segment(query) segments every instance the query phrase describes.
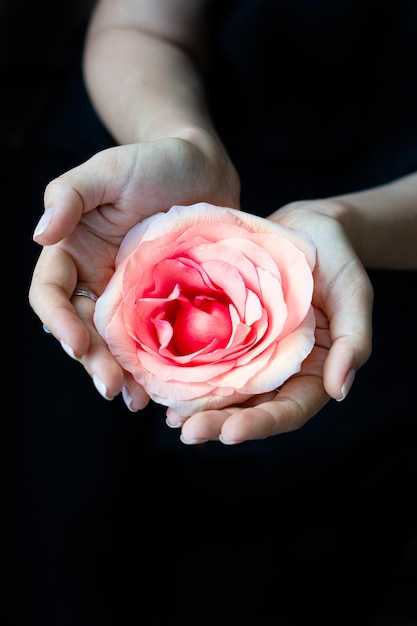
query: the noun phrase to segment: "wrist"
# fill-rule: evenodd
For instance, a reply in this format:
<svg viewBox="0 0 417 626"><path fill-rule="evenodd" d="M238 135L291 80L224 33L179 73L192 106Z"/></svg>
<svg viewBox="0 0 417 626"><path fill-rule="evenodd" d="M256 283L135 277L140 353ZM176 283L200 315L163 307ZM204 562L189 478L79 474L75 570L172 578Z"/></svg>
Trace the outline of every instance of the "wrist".
<svg viewBox="0 0 417 626"><path fill-rule="evenodd" d="M194 146L200 156L207 166L206 175L214 180L218 181L217 185L218 197L211 197L210 200L213 204L217 204L228 207L238 209L240 208L240 178L234 165L231 160L223 143L215 132L210 132L200 127L194 126L188 126L183 128L176 134L176 138L180 139Z"/></svg>

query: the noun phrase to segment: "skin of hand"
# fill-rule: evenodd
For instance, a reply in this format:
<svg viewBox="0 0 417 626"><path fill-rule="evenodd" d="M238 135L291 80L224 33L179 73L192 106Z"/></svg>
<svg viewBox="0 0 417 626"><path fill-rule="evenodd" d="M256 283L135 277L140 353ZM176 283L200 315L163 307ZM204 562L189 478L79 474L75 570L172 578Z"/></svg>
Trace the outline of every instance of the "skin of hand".
<svg viewBox="0 0 417 626"><path fill-rule="evenodd" d="M45 212L33 236L43 248L36 264L29 293L30 306L72 357L79 359L104 397L111 399L121 391L130 410L138 410L148 403L148 396L116 363L92 325L94 303L85 297L71 297L75 287L88 288L100 296L112 274L115 256L122 238L131 227L145 217L176 204L190 204L201 201L239 209L239 179L211 123L206 107L198 66L204 55L202 16L205 0L98 0L86 41L84 68L87 88L99 116L121 146L104 151L50 183L45 192ZM373 293L363 266L417 268L417 216L416 201L417 178L416 174L385 187L322 201L292 203L273 214L270 218L311 234L318 251L313 302L317 318L316 346L298 374L285 383L277 394L254 397L245 405L180 417L168 409L167 424L182 429L182 441L190 443L219 438L226 444L264 438L300 427L331 398L340 400L348 393L355 373L370 356L372 336L371 319Z"/></svg>
<svg viewBox="0 0 417 626"><path fill-rule="evenodd" d="M29 291L29 302L34 311L71 357L80 361L91 376L99 391L106 399L113 399L123 387L124 399L131 410L143 408L150 399L128 374L123 372L104 344L95 329L92 321L94 302L84 297L72 297L75 287L87 289L100 296L114 271L115 258L121 241L130 228L146 217L160 211L165 211L174 204L192 204L202 200L239 209L239 180L233 167L227 159L220 143L215 158L209 141L200 137L200 145L179 138L175 138L111 148L95 155L88 161L50 182L45 191L45 211L34 234L34 239L43 246L34 270Z"/></svg>
<svg viewBox="0 0 417 626"><path fill-rule="evenodd" d="M352 385L355 373L370 357L372 345L372 319L373 289L367 274L339 221L331 215L342 211L336 200L317 201L293 203L272 214L269 219L290 227L307 232L312 236L317 248L317 262L314 272L313 304L316 317L316 342L311 354L303 363L300 372L284 383L278 392L255 396L244 404L213 411L204 411L184 419L172 410L167 410L167 423L173 427L182 427L181 438L184 443L194 444L218 438L224 443L233 444L253 439L260 439L300 428L320 410L330 399L343 400Z"/></svg>
<svg viewBox="0 0 417 626"><path fill-rule="evenodd" d="M96 331L92 321L95 303L84 297L70 298L76 286L101 294L114 271L114 261L122 238L133 225L158 210L167 210L171 204L190 204L203 199L216 204L238 208L239 185L233 166L218 168L216 159L209 160L195 145L183 140L170 139L146 144L134 144L108 149L51 182L45 190L45 212L35 238L43 247L34 271L29 293L30 304L37 315L61 343L68 354L80 361L104 397L110 400L121 392L130 411L143 408L149 399L146 393L117 363ZM256 396L244 405L182 417L167 409L167 423L172 427L181 427L183 443L195 443L218 438L225 443L237 443L252 439L260 439L298 428L318 412L331 397L340 401L349 390L354 374L369 357L371 349L372 288L366 273L338 220L331 216L339 206L336 201L294 203L275 212L270 218L285 225L310 232L318 249L318 260L315 272L314 304L317 320L316 345L299 373L282 386L279 393ZM161 160L160 166L155 168L156 155Z"/></svg>

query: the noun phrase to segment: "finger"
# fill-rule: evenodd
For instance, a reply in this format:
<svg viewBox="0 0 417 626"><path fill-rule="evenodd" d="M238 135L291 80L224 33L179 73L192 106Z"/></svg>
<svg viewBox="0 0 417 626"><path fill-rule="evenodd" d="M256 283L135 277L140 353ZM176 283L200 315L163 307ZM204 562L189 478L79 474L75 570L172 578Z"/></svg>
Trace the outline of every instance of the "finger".
<svg viewBox="0 0 417 626"><path fill-rule="evenodd" d="M77 269L71 256L60 247L53 246L43 248L35 267L29 291L29 303L36 314L57 340L61 342L68 353L75 358L79 358L89 349L90 337L88 331L83 323L79 318L71 302L71 297L77 283Z"/></svg>
<svg viewBox="0 0 417 626"><path fill-rule="evenodd" d="M71 342L58 337L65 352L71 357L81 363L86 371L91 377L96 388L103 398L111 400L121 392L124 378L124 372L116 360L109 351L105 343L94 326L93 319L95 300L83 295L78 295L79 289L71 297L70 305L73 309L76 325L82 324L82 330L87 333L88 345L81 355L77 355L77 350L72 348ZM90 293L87 289L80 292ZM61 336L66 334L62 332Z"/></svg>
<svg viewBox="0 0 417 626"><path fill-rule="evenodd" d="M112 171L111 164L111 151L104 151L95 155L84 163L72 169L50 182L45 189L44 198L45 212L41 217L35 229L33 237L36 242L42 245L50 245L58 242L72 233L83 215L100 205L113 200L113 195L118 192L108 187L108 172Z"/></svg>
<svg viewBox="0 0 417 626"><path fill-rule="evenodd" d="M222 443L230 445L241 443L245 441L262 439L301 428L312 417L328 402L329 398L323 388L321 378L312 375L295 377L286 382L279 392L272 392L263 396L263 401L252 406L244 406L228 407L222 410L201 412L189 418L182 427L181 439L183 443L192 444L219 438Z"/></svg>
<svg viewBox="0 0 417 626"><path fill-rule="evenodd" d="M192 445L206 442L212 440L218 440L224 423L237 407L228 407L225 409L204 411L196 414L186 419L182 418L183 419L180 437L182 442L188 445Z"/></svg>
<svg viewBox="0 0 417 626"><path fill-rule="evenodd" d="M84 202L83 198L75 188L68 185L64 176L53 181L47 186L44 198L45 210L38 223L33 234L33 240L42 245L50 245L58 242L73 232L76 226L79 222L84 211Z"/></svg>
<svg viewBox="0 0 417 626"><path fill-rule="evenodd" d="M333 398L339 401L344 399L352 386L356 373L369 358L372 350L372 322L373 292L371 284L365 272L361 271L356 273L354 278L350 279L348 286L336 283L333 287L333 292L329 298L329 311L331 346L323 370L323 380L326 391Z"/></svg>
<svg viewBox="0 0 417 626"><path fill-rule="evenodd" d="M96 330L91 319L92 311L87 316L83 318L84 323L90 334L90 342L88 350L79 360L85 369L90 375L97 390L104 399L111 400L121 392L123 386L124 376L124 372L116 360L108 350L106 345ZM83 306L87 307L87 303ZM84 297L83 300L88 300Z"/></svg>
<svg viewBox="0 0 417 626"><path fill-rule="evenodd" d="M43 248L35 268L29 294L29 300L32 308L49 331L60 341L63 348L72 358L80 361L93 380L99 392L107 399L111 399L121 391L123 383L123 371L109 351L106 345L95 329L93 318L95 302L84 296L72 296L77 282L77 269L70 255L57 246Z"/></svg>
<svg viewBox="0 0 417 626"><path fill-rule="evenodd" d="M127 407L131 412L135 412L146 407L150 400L149 396L139 384L134 379L130 373L125 372L124 380L122 390L122 397Z"/></svg>
<svg viewBox="0 0 417 626"><path fill-rule="evenodd" d="M240 443L247 440L261 439L299 429L316 414L330 399L323 389L321 377L312 376L300 376L289 380L280 390L273 399L255 406L246 408L239 412L234 413L224 424L219 439L226 444Z"/></svg>

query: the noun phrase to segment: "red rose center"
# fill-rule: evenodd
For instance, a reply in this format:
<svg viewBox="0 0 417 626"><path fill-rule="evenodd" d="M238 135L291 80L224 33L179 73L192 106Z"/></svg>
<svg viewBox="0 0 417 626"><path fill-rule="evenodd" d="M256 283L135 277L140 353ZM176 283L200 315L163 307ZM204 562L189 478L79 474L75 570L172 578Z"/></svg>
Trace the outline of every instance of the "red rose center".
<svg viewBox="0 0 417 626"><path fill-rule="evenodd" d="M171 321L173 329L173 343L178 354L191 354L211 344L211 349L224 348L230 339L232 327L228 306L216 300L203 296L198 296L191 300L183 297L177 301L179 306L176 310L175 318Z"/></svg>

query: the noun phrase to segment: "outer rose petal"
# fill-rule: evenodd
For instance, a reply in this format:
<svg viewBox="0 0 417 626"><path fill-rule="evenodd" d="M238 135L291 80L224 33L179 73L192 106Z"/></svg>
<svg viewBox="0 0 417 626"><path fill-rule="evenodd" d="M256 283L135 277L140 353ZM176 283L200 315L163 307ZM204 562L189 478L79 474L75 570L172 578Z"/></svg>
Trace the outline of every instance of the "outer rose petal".
<svg viewBox="0 0 417 626"><path fill-rule="evenodd" d="M184 417L202 409L216 408L243 401L249 396L274 389L299 370L314 345L315 320L311 304L316 247L308 236L259 217L232 209L199 203L188 207L173 206L167 213L156 214L130 230L123 241L116 259L115 272L105 291L96 303L95 322L98 330L123 368L132 374L154 401L173 408ZM221 297L223 316L227 314L226 302L230 302L229 342L223 331L221 344L208 338L209 344L190 342L190 346L198 346L198 351L188 354L179 354L173 333L183 319L189 319L188 314L176 317L177 298L183 308L201 296L215 300ZM179 336L187 337L187 329L180 327Z"/></svg>

